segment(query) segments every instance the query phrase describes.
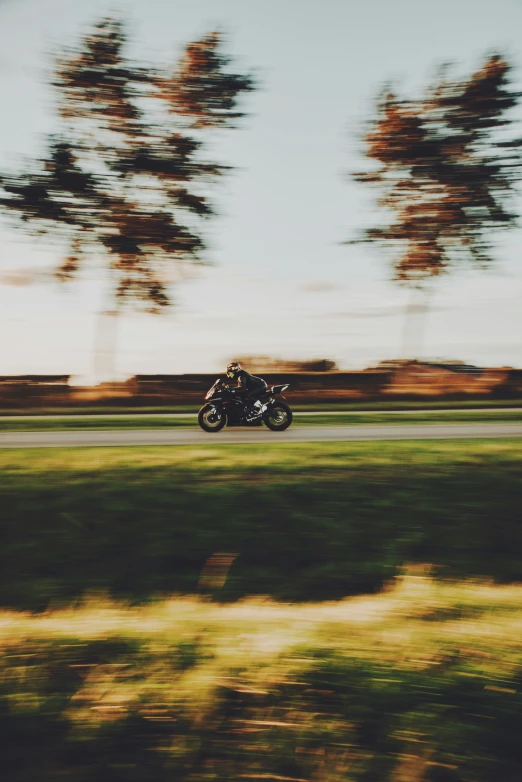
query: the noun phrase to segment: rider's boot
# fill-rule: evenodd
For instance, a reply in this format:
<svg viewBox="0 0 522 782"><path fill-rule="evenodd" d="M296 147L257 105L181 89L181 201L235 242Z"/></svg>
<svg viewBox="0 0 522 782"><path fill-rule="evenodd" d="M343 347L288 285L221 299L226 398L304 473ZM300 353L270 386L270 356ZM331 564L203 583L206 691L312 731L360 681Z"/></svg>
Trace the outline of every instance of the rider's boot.
<svg viewBox="0 0 522 782"><path fill-rule="evenodd" d="M248 421L252 421L260 417L266 409L266 405L263 404L260 400L256 400L251 407L251 410L248 411L247 418Z"/></svg>

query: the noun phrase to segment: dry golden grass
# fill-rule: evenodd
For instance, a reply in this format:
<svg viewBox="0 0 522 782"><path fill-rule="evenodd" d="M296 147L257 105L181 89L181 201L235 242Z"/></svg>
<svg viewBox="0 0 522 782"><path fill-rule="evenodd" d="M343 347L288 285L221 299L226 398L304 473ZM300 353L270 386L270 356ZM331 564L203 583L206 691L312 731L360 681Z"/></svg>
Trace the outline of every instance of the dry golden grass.
<svg viewBox="0 0 522 782"><path fill-rule="evenodd" d="M204 638L215 654L214 667L217 660L226 667L245 659L266 664L282 655L291 657L294 652L305 647L328 650L388 664L416 668L430 665L442 651L451 647L473 657L484 672L510 668L522 661L522 585L502 586L477 582L444 583L415 573L418 569L412 568L380 594L322 603L292 604L277 603L267 598L252 598L226 605L192 597L174 597L137 606L112 601L100 595L93 595L68 608L50 609L42 614L8 611L0 612L0 645L7 646L14 641L76 639L86 641L123 636L153 644L172 643L193 637Z"/></svg>
<svg viewBox="0 0 522 782"><path fill-rule="evenodd" d="M488 782L499 779L515 782L519 759L522 586L495 586L485 583L436 583L418 569L405 574L379 595L305 605L280 604L259 598L228 605L178 596L134 608L93 595L77 605L36 614L4 611L0 616L2 702L21 729L20 738L3 742L5 779L53 778L57 772L77 782L87 779L185 781L255 779L315 782L370 780L377 782L427 782L433 780ZM34 776L16 776L22 767Z"/></svg>

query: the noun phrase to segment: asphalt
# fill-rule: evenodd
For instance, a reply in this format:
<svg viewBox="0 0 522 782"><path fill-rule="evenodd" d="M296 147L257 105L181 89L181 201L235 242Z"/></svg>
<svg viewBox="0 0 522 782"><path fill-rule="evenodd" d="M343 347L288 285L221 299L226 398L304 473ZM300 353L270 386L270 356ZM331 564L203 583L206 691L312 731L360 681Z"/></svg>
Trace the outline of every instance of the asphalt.
<svg viewBox="0 0 522 782"><path fill-rule="evenodd" d="M485 422L481 423L354 425L324 426L303 426L292 428L280 433L272 432L264 428L229 428L217 433L208 434L197 428L137 430L133 429L67 431L69 430L43 431L0 432L0 448L94 447L117 446L188 445L265 443L293 443L318 442L468 439L513 438L522 437L522 423Z"/></svg>

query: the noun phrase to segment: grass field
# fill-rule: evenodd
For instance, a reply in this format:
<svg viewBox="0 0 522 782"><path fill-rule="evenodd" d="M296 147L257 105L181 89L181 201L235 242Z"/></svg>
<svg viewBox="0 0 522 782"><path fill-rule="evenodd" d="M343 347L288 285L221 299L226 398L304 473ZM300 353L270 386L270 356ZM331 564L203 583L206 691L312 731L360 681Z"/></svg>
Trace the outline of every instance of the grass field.
<svg viewBox="0 0 522 782"><path fill-rule="evenodd" d="M324 410L319 414L295 412L293 426L328 425L384 424L413 423L441 423L462 422L466 423L481 422L522 422L522 410L506 408L502 411L492 410L432 411L428 413L407 411L359 412L333 412L326 414ZM103 418L95 415L27 418L12 416L0 417L0 431L25 431L131 429L148 429L170 427L198 427L195 414L171 417L166 414L160 415L154 414L130 416L106 414Z"/></svg>
<svg viewBox="0 0 522 782"><path fill-rule="evenodd" d="M522 581L522 440L483 441L229 445L100 449L0 450L0 777L3 782L152 782L520 782L522 763L522 586L512 582Z"/></svg>
<svg viewBox="0 0 522 782"><path fill-rule="evenodd" d="M157 594L194 593L205 561L217 551L237 554L221 594L223 601L250 595L266 595L285 600L322 600L378 590L406 562L433 562L439 574L459 577L486 576L504 582L522 580L522 527L520 517L522 490L522 441L495 441L284 444L98 449L0 450L0 542L4 560L0 575L0 605L21 608L43 608L51 601L68 601L92 589L108 590L113 595L141 601Z"/></svg>
<svg viewBox="0 0 522 782"><path fill-rule="evenodd" d="M294 400L289 391L287 400L295 411L344 411L363 412L368 411L435 410L461 409L468 410L522 408L522 398L500 399L491 398L459 399L444 399L422 398L403 400L385 399L362 401L345 400L304 402ZM91 405L57 406L16 408L10 407L2 408L0 402L0 416L43 415L111 415L118 416L124 414L159 414L177 413L197 414L198 409L204 404L203 395L199 402L190 404L153 405L105 405L101 404Z"/></svg>
<svg viewBox="0 0 522 782"><path fill-rule="evenodd" d="M91 598L81 605L36 616L10 612L0 613L0 736L2 779L8 782L67 779L73 782L173 782L272 780L290 782L519 782L522 759L522 648L519 641L522 622L522 588L468 582L444 584L413 574L398 579L382 594L322 604L291 605L256 599L224 606L183 597L136 607Z"/></svg>

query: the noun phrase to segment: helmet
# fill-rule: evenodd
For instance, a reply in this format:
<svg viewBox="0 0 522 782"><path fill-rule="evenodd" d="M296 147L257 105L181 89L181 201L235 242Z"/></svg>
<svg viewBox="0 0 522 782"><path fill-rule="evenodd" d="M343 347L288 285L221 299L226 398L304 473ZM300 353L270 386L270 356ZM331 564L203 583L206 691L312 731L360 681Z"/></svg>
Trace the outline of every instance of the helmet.
<svg viewBox="0 0 522 782"><path fill-rule="evenodd" d="M234 379L242 369L239 362L232 362L227 365L226 373L229 378Z"/></svg>

